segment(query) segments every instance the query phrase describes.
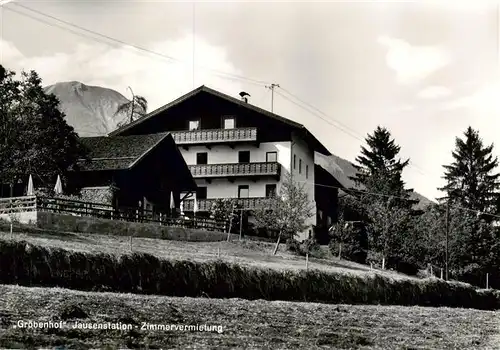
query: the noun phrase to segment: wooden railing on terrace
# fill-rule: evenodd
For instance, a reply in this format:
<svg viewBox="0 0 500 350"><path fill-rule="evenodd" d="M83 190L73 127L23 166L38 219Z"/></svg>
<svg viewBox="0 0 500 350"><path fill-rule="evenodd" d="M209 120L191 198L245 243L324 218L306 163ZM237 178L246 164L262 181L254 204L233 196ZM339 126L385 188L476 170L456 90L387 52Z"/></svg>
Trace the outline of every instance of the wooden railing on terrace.
<svg viewBox="0 0 500 350"><path fill-rule="evenodd" d="M130 207L121 207L115 208L111 205L58 198L35 196L25 197L0 198L0 214L7 214L31 211L37 211L67 214L77 216L83 216L124 221L146 223L158 223L162 225L211 230L224 231L225 227L225 223L211 219L201 218L192 219L182 218L174 218L162 213Z"/></svg>
<svg viewBox="0 0 500 350"><path fill-rule="evenodd" d="M239 208L246 210L252 210L261 207L266 204L269 199L264 197L255 197L251 198L234 198ZM198 209L201 212L206 212L210 211L213 205L217 201L216 197L215 199L197 199ZM188 212L193 211L194 207L194 199L189 199L184 201L184 210Z"/></svg>
<svg viewBox="0 0 500 350"><path fill-rule="evenodd" d="M216 164L192 165L188 166L194 178L213 177L247 176L277 175L277 177L280 173L280 164L277 162L257 162L253 163L238 163Z"/></svg>
<svg viewBox="0 0 500 350"><path fill-rule="evenodd" d="M214 143L256 141L257 139L257 128L253 127L247 128L221 129L191 130L193 131L175 131L171 132L176 144L181 145L197 144Z"/></svg>

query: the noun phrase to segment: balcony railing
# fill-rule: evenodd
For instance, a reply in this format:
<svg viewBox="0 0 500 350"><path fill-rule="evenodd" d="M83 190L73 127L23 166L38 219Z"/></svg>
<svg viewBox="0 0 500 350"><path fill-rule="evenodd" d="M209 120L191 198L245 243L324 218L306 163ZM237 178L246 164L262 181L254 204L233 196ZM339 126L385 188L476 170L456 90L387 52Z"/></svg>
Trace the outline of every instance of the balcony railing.
<svg viewBox="0 0 500 350"><path fill-rule="evenodd" d="M264 175L276 176L280 176L280 164L277 162L258 162L254 163L238 163L218 164L196 165L190 165L189 168L194 178L208 178L225 177L248 176L266 176Z"/></svg>
<svg viewBox="0 0 500 350"><path fill-rule="evenodd" d="M252 198L243 198L235 199L240 207L247 210L252 210L265 205L269 199L264 197L254 197ZM210 211L210 210L217 199L199 199L197 201L198 207L198 211L202 212L206 212ZM187 212L193 211L194 207L194 199L184 200L184 206L183 210Z"/></svg>
<svg viewBox="0 0 500 350"><path fill-rule="evenodd" d="M218 143L245 142L257 140L257 128L252 127L252 128L219 129L196 130L190 131L175 131L171 133L177 145L211 144Z"/></svg>

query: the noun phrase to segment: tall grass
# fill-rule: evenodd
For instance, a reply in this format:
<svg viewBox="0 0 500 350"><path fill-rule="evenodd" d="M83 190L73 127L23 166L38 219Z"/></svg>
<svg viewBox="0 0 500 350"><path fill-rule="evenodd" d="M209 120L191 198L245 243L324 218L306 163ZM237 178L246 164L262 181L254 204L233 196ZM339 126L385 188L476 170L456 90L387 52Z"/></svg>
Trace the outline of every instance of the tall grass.
<svg viewBox="0 0 500 350"><path fill-rule="evenodd" d="M4 241L0 239L0 283L33 286L55 286L83 290L101 290L173 296L208 296L214 298L234 298L317 302L330 303L403 305L442 306L484 309L490 310L499 308L500 303L496 293L492 291L477 291L469 285L457 283L447 283L437 279L419 280L395 280L381 276L359 276L313 270L297 272L240 266L219 261L201 263L197 262L161 260L149 254L137 253L120 256L74 252L53 248L40 247L24 242Z"/></svg>

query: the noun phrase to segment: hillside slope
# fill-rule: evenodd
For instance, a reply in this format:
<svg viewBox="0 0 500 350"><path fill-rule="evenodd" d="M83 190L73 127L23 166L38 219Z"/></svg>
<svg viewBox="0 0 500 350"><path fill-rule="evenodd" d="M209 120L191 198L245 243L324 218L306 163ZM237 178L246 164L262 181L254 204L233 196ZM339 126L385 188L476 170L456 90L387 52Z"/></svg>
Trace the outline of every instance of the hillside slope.
<svg viewBox="0 0 500 350"><path fill-rule="evenodd" d="M60 110L65 113L68 124L72 126L79 135L83 137L90 136L99 136L106 135L115 129L118 122L124 118L124 115L114 115L119 105L128 101L125 97L116 91L111 89L95 86L89 86L79 82L73 81L71 82L62 82L51 85L44 88L45 92L53 94L60 100Z"/></svg>
<svg viewBox="0 0 500 350"><path fill-rule="evenodd" d="M349 178L356 175L356 170L353 164L346 160L335 155L329 156L325 156L319 153L315 153L315 162L331 173L335 178L347 188L353 188L357 187L354 182ZM427 198L417 192L412 192L411 198L420 202L416 207L417 209L421 209L433 202Z"/></svg>

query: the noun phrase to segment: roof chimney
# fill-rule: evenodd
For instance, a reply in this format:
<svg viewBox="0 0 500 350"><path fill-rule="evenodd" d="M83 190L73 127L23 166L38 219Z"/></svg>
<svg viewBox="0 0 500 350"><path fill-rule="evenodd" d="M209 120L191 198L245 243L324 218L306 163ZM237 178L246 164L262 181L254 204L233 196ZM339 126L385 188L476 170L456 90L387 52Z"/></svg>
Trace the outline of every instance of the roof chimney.
<svg viewBox="0 0 500 350"><path fill-rule="evenodd" d="M250 95L246 92L243 91L239 93L240 96L245 103L248 103L248 97L250 97Z"/></svg>

